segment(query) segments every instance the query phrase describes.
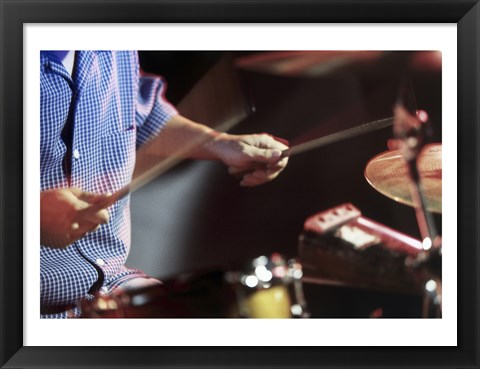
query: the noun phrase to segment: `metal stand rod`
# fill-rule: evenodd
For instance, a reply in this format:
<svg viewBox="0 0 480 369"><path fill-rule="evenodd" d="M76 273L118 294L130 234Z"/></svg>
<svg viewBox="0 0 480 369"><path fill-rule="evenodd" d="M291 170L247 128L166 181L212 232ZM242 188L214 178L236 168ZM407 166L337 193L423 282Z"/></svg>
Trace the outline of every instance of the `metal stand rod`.
<svg viewBox="0 0 480 369"><path fill-rule="evenodd" d="M438 233L431 213L426 210L426 205L425 196L421 185L419 172L416 163L416 159L407 161L411 178L413 182L411 189L412 198L415 206L415 210L417 221L422 239L423 242L428 237L432 242L433 246L438 237Z"/></svg>

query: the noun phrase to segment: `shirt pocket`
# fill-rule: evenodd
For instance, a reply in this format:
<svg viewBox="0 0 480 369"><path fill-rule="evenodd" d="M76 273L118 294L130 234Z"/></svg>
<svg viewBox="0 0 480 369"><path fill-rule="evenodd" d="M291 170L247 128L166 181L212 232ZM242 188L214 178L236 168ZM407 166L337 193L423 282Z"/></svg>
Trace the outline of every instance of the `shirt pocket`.
<svg viewBox="0 0 480 369"><path fill-rule="evenodd" d="M135 125L132 125L124 130L106 135L103 142L103 171L105 178L104 180L110 192L115 192L127 185L131 180L135 164L136 152L136 140L137 130Z"/></svg>

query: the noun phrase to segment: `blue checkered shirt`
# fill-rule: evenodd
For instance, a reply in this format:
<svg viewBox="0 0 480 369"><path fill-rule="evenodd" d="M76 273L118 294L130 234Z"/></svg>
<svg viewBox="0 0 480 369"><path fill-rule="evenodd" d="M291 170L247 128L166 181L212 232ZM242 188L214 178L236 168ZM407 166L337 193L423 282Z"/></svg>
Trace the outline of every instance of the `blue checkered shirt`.
<svg viewBox="0 0 480 369"><path fill-rule="evenodd" d="M152 76L140 76L138 54L132 51L78 51L76 55L75 65L72 76L52 53L41 51L40 78L41 95L40 100L41 111L40 122L41 127L40 150L41 191L56 188L76 187L94 193L113 193L130 182L134 166L136 149L157 134L176 111L164 98L165 85L160 78ZM40 246L40 273L41 317L67 317L66 309L80 299L91 299L93 293L99 290L108 292L127 279L142 273L124 266L130 247L130 224L129 197L125 197L109 208L110 222L62 250ZM70 169L66 172L63 160L68 157ZM79 316L78 307L68 313Z"/></svg>

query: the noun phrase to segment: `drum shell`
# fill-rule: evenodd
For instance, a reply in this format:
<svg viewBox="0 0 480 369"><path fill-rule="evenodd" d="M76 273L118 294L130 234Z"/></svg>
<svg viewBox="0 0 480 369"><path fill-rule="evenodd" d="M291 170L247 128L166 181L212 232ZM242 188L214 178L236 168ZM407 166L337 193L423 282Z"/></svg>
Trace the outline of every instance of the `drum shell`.
<svg viewBox="0 0 480 369"><path fill-rule="evenodd" d="M245 272L242 268L252 262L226 266L222 268L192 273L186 273L164 280L162 285L126 291L120 289L109 295L96 294L94 301L79 301L82 311L82 317L87 318L274 318L307 317L307 311L301 286L300 263L292 261L290 265L283 259L277 256L277 260L281 260L285 274L281 278L275 277L269 282L252 289L246 288L241 282ZM297 273L293 276L295 269Z"/></svg>
<svg viewBox="0 0 480 369"><path fill-rule="evenodd" d="M234 305L234 292L230 285L224 281L224 271L209 271L200 273L187 273L165 280L162 285L126 291L119 290L109 295L103 295L97 294L95 299L91 301L81 301L82 317L87 318L213 318L226 317L232 314L231 310Z"/></svg>
<svg viewBox="0 0 480 369"><path fill-rule="evenodd" d="M261 256L252 260L243 266L241 270L227 273L226 278L235 290L236 296L238 313L240 317L257 318L308 318L309 314L303 292L302 281L303 272L301 264L295 259L288 260L282 255L276 253L269 256Z"/></svg>

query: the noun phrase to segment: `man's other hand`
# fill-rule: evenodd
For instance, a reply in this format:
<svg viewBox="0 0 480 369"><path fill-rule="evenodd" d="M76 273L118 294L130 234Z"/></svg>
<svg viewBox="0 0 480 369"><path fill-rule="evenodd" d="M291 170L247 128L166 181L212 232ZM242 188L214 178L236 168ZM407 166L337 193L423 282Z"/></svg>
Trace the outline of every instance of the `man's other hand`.
<svg viewBox="0 0 480 369"><path fill-rule="evenodd" d="M107 210L96 205L111 194L95 194L86 192L78 188L63 188L43 191L40 194L40 214L41 236L40 240L42 245L55 248L64 248L83 237L89 232L97 230L101 224L106 224L109 220L109 214Z"/></svg>

